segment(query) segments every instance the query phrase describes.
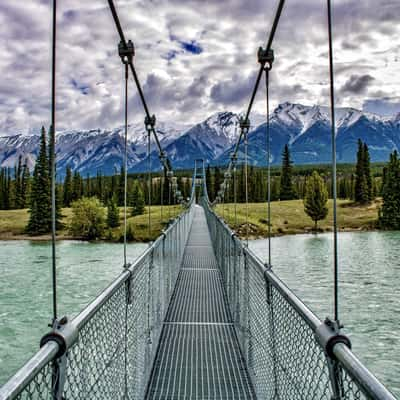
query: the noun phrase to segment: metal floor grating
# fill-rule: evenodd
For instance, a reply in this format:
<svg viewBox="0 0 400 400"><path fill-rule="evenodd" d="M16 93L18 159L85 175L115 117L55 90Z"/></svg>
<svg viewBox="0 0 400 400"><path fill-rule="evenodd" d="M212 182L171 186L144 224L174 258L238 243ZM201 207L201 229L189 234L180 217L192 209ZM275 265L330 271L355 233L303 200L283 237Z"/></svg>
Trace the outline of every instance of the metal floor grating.
<svg viewBox="0 0 400 400"><path fill-rule="evenodd" d="M217 270L187 269L182 269L179 275L176 289L167 316L166 321L181 322L230 322L229 316L225 304L225 300L221 282L220 272Z"/></svg>
<svg viewBox="0 0 400 400"><path fill-rule="evenodd" d="M197 206L178 279L165 322L147 393L147 399L211 399L256 399L239 347L226 302L221 276L214 254L203 209Z"/></svg>

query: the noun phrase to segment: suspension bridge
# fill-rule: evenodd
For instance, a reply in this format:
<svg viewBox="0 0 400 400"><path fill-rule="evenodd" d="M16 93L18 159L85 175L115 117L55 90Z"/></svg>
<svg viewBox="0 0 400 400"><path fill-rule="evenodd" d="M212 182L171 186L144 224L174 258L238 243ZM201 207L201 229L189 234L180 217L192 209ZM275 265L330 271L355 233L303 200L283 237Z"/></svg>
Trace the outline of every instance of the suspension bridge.
<svg viewBox="0 0 400 400"><path fill-rule="evenodd" d="M333 266L335 287L333 318L322 321L281 281L272 268L270 239L268 263L264 264L235 234L215 212L208 198L203 160L194 160L191 199L185 202L177 187L171 162L162 149L155 130L156 117L150 114L133 62L134 44L126 40L113 1L108 0L109 6L121 40L118 48L125 72L125 144L127 136L128 114L128 81L131 74L145 110L145 126L148 133L148 157L150 162L150 135L155 138L161 164L169 181L169 191L183 206L182 213L148 248L137 260L130 264L126 255L126 195L127 179L125 175L125 219L124 262L121 274L98 297L73 319L59 318L57 312L55 223L53 223L53 315L51 331L41 339L39 351L0 389L0 399L273 399L396 399L393 395L376 379L351 351L351 342L344 332L339 319L338 295L337 228L334 222L335 261ZM271 45L285 4L280 0L266 47L258 50L259 71L247 110L240 122L240 134L215 202L223 201L228 185L234 184L238 149L241 144L245 149L245 171L247 179L247 135L250 127L249 116L263 74L265 74L267 107L267 152L269 156L269 72L275 59ZM332 131L332 174L336 177L331 3L327 0L329 41ZM55 129L56 4L53 0L52 128ZM53 218L55 222L55 171L53 158ZM151 167L149 163L149 201L151 197ZM268 220L270 220L270 198L268 194ZM125 174L127 157L125 151Z"/></svg>

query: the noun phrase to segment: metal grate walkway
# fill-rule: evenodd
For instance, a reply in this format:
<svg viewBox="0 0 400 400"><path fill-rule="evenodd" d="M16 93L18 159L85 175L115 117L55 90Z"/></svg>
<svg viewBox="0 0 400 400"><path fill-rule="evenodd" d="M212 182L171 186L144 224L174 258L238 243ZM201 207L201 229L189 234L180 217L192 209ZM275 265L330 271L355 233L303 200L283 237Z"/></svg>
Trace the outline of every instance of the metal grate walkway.
<svg viewBox="0 0 400 400"><path fill-rule="evenodd" d="M149 385L147 399L256 399L238 344L227 306L219 269L213 252L212 245L203 209L197 206L177 283L164 324L159 347Z"/></svg>

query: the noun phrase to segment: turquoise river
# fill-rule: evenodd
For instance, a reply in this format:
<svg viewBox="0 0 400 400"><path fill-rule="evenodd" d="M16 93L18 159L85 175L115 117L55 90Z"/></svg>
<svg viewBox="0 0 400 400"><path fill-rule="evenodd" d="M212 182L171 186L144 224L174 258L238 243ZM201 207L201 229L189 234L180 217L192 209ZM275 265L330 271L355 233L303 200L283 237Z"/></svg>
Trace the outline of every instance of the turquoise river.
<svg viewBox="0 0 400 400"><path fill-rule="evenodd" d="M400 312L400 232L351 233L339 234L340 266L340 317L352 342L355 353L381 381L387 385L394 394L400 396L400 332L399 328ZM51 300L50 245L46 243L35 243L27 241L0 241L0 386L38 349L39 338L48 330L47 325L51 319ZM332 236L328 234L286 236L272 239L272 262L277 275L322 319L332 315ZM75 315L86 305L118 275L122 268L123 249L121 244L88 243L73 241L64 241L57 244L58 273L59 315ZM267 240L250 241L249 246L264 260L267 253ZM128 259L133 260L146 249L147 244L132 244L128 246Z"/></svg>

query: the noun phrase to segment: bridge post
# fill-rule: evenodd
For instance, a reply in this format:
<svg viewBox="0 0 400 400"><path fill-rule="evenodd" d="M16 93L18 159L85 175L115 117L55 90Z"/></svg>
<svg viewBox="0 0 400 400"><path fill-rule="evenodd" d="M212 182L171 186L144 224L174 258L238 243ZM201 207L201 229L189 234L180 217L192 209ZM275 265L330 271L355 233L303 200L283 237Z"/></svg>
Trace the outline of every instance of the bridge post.
<svg viewBox="0 0 400 400"><path fill-rule="evenodd" d="M315 333L316 340L317 340L324 350L327 361L331 386L333 394L332 400L341 400L345 398L343 382L343 373L333 353L333 350L336 344L341 343L351 349L351 343L349 338L341 333L340 330L342 327L338 321L333 321L328 318L326 318L324 322L318 327Z"/></svg>
<svg viewBox="0 0 400 400"><path fill-rule="evenodd" d="M40 347L42 347L46 344L52 341L58 345L58 352L52 364L52 382L51 386L52 390L52 398L55 400L63 400L63 395L66 378L67 368L67 352L78 339L79 334L77 327L74 323L69 321L67 317L63 317L62 319L54 321L53 330L42 337L40 341Z"/></svg>

